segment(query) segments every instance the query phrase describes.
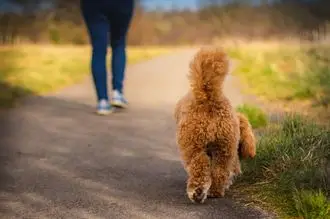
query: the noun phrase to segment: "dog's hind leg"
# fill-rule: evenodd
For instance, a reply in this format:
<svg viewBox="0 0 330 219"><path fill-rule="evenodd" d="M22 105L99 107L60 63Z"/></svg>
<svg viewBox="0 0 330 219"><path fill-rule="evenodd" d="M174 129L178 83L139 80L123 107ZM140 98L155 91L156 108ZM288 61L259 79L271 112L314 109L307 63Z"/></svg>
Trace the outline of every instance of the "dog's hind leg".
<svg viewBox="0 0 330 219"><path fill-rule="evenodd" d="M203 203L207 197L207 194L209 189L211 185L211 177L210 160L205 151L201 151L201 152L195 154L191 159L189 163L186 168L188 173L187 192L187 194L190 200L195 203Z"/></svg>
<svg viewBox="0 0 330 219"><path fill-rule="evenodd" d="M236 176L242 173L241 168L241 164L239 159L239 155L238 152L235 156L233 166L233 172L235 176Z"/></svg>
<svg viewBox="0 0 330 219"><path fill-rule="evenodd" d="M230 175L228 183L226 187L226 189L230 189L229 188L233 183L235 179L235 177L236 177L242 173L241 170L241 166L238 153L236 153L234 159L233 164L232 171L230 171Z"/></svg>
<svg viewBox="0 0 330 219"><path fill-rule="evenodd" d="M237 152L238 151L233 150L225 152L220 150L221 151L216 151L212 153L211 164L211 170L212 184L209 191L208 197L214 198L223 197L225 194L225 190L229 188L229 187L232 183L233 179L234 176L240 172L240 167L236 157L238 157ZM237 148L238 147L233 147L233 149ZM235 158L235 154L236 152L236 156Z"/></svg>

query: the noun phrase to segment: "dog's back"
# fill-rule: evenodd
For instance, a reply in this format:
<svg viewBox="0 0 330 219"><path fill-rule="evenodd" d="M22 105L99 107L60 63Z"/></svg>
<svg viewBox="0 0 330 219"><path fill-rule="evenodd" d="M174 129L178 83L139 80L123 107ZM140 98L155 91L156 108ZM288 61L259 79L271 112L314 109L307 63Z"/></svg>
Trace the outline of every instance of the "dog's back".
<svg viewBox="0 0 330 219"><path fill-rule="evenodd" d="M177 106L176 115L178 130L178 141L182 140L191 142L190 146L194 147L198 145L206 148L213 144L220 144L225 146L227 139L239 139L239 124L231 105L227 98L222 98L215 102L200 104L197 102L191 94L188 94L180 100ZM180 144L184 146L188 144Z"/></svg>
<svg viewBox="0 0 330 219"><path fill-rule="evenodd" d="M190 73L189 77L191 86L191 90L182 98L178 102L175 111L175 116L178 126L178 137L181 135L198 145L205 147L210 143L221 143L225 142L227 138L234 134L233 138L237 138L239 127L233 108L229 100L224 96L222 88L226 76L229 70L229 61L225 53L219 49L201 49L196 55L190 64Z"/></svg>

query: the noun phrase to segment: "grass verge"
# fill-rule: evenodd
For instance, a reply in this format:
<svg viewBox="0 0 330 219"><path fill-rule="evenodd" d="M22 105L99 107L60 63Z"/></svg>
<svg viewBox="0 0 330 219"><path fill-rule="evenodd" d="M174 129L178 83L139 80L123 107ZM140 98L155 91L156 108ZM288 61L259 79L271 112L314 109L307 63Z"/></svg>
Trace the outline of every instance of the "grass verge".
<svg viewBox="0 0 330 219"><path fill-rule="evenodd" d="M330 45L303 45L295 43L289 44L264 44L259 44L241 45L238 47L229 47L228 50L231 57L238 61L234 72L242 81L246 85L247 91L255 94L268 100L303 101L308 101L312 100L315 104L326 106L330 105L330 58Z"/></svg>
<svg viewBox="0 0 330 219"><path fill-rule="evenodd" d="M89 74L89 62L91 50L89 46L55 46L35 45L37 46L25 45L27 46L9 47L4 47L0 48L0 107L4 107L13 106L18 99L26 95L33 94L37 95L52 91L78 82L84 79ZM127 49L128 59L128 63L131 64L173 51L173 48L147 47L131 47ZM108 58L108 67L110 62L110 58Z"/></svg>
<svg viewBox="0 0 330 219"><path fill-rule="evenodd" d="M239 178L236 186L243 194L267 208L278 212L281 218L298 218L313 219L330 218L329 186L330 182L330 131L328 127L320 126L313 123L297 115L289 115L282 122L265 130L257 145L257 155L255 159L242 162L243 175Z"/></svg>

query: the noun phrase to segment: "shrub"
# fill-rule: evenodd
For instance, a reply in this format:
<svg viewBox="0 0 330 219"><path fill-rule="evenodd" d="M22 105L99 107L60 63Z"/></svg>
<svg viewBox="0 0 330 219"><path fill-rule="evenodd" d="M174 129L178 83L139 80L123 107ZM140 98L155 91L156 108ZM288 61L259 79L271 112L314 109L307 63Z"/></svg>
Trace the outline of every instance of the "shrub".
<svg viewBox="0 0 330 219"><path fill-rule="evenodd" d="M255 106L246 104L244 104L242 105L237 107L237 111L242 113L247 116L253 128L258 128L263 127L267 125L267 117L265 113L259 108Z"/></svg>

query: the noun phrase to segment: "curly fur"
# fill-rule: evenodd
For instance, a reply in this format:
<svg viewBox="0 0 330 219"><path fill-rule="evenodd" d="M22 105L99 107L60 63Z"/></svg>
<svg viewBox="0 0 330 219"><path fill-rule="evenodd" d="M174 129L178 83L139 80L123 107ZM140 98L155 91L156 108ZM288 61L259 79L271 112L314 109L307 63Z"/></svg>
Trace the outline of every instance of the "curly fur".
<svg viewBox="0 0 330 219"><path fill-rule="evenodd" d="M245 159L251 157L249 158L254 158L256 154L256 146L255 148L256 142L255 137L253 133L251 125L246 117L242 114L237 112L237 115L239 119L240 127L240 133L239 152L240 158Z"/></svg>
<svg viewBox="0 0 330 219"><path fill-rule="evenodd" d="M226 191L232 183L233 177L241 173L239 157L246 158L255 156L255 141L251 126L246 118L242 115L235 112L230 102L223 94L223 86L225 78L229 70L229 61L225 52L218 48L213 49L203 48L195 55L190 64L190 73L189 77L191 88L189 92L177 102L174 114L177 126L177 141L181 154L184 166L188 174L187 189L188 196L192 202L203 203L207 197L223 197Z"/></svg>

